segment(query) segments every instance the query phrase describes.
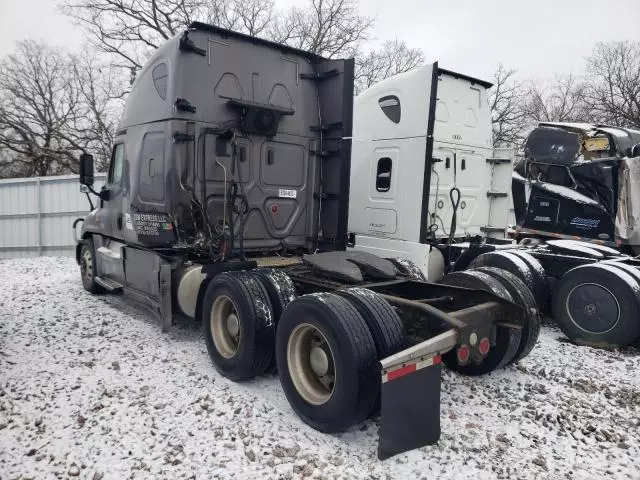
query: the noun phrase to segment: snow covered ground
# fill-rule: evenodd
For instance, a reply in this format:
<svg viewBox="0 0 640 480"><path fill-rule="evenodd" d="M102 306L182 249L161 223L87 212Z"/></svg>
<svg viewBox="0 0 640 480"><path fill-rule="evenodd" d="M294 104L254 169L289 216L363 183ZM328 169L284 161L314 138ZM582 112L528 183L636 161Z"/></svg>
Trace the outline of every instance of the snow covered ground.
<svg viewBox="0 0 640 480"><path fill-rule="evenodd" d="M467 378L445 371L443 378L441 443L379 462L376 456L377 426L374 420L339 436L322 435L303 424L290 408L274 375L237 385L216 374L207 354L200 325L184 321L164 335L153 317L125 305L116 297L89 295L82 288L77 267L72 259L0 260L0 479L40 479L76 477L84 479L165 478L357 478L442 479L447 478L566 479L640 478L640 353L635 347L617 353L569 345L556 328L544 327L537 347L521 364L482 378Z"/></svg>

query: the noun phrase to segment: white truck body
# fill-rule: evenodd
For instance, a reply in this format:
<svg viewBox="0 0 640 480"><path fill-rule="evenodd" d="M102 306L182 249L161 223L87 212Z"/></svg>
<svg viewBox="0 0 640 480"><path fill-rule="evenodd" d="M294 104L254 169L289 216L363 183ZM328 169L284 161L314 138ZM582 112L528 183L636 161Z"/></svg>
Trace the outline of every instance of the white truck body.
<svg viewBox="0 0 640 480"><path fill-rule="evenodd" d="M375 84L355 99L349 210L349 231L355 238L353 249L372 253L384 257L405 257L414 262L429 280L437 280L443 273L442 254L431 244L447 242L454 210L450 195L451 188L457 187L461 191L454 238L459 242L478 237L506 238L511 202L512 150L493 150L491 116L488 98L490 83L438 68L435 62Z"/></svg>

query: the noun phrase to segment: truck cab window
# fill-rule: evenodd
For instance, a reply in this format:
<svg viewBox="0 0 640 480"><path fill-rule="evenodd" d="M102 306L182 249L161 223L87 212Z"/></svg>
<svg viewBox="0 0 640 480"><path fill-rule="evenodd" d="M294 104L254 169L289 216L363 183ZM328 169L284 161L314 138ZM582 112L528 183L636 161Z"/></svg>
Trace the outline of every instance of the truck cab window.
<svg viewBox="0 0 640 480"><path fill-rule="evenodd" d="M165 100L167 96L168 76L168 68L166 63L161 63L154 67L152 72L152 76L154 84L156 91L161 98Z"/></svg>
<svg viewBox="0 0 640 480"><path fill-rule="evenodd" d="M123 166L124 160L124 144L118 144L114 146L109 172L108 183L111 184L120 184L122 179Z"/></svg>
<svg viewBox="0 0 640 480"><path fill-rule="evenodd" d="M386 192L390 190L391 182L392 162L391 158L387 157L383 157L378 160L376 178L376 190L380 192Z"/></svg>
<svg viewBox="0 0 640 480"><path fill-rule="evenodd" d="M400 122L401 114L401 110L400 101L398 97L393 95L388 95L390 96L385 96L379 99L379 105L382 110L389 119L396 124Z"/></svg>

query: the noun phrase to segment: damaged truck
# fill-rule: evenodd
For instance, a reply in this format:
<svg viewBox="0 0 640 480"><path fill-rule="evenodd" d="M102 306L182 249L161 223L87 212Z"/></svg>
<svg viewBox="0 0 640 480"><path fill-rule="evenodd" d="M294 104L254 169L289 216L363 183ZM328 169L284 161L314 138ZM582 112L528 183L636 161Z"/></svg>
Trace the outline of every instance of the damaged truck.
<svg viewBox="0 0 640 480"><path fill-rule="evenodd" d="M516 221L516 240L527 238L531 241L547 238L562 238L578 240L611 247L632 255L640 255L640 131L627 128L591 124L546 122L538 125L527 137L524 144L524 156L515 166L513 178L513 198Z"/></svg>
<svg viewBox="0 0 640 480"><path fill-rule="evenodd" d="M415 195L414 185L430 185L433 162L449 172L476 168L471 159L434 152L433 131L440 87L452 79L470 80L431 64L412 74L386 80L384 99L371 95L370 108L391 124L380 123L374 136L361 137L363 114L353 115L354 59L327 59L311 53L197 22L153 52L132 87L115 139L106 183L100 191L93 190L93 157L87 152L80 157L80 184L98 197L96 206L83 220L76 250L83 286L89 292L119 294L156 314L166 331L177 314L202 322L208 353L217 372L234 381L243 381L275 370L292 409L310 426L322 432L338 432L377 414L380 418L378 455L381 459L438 441L440 434L440 388L442 364L464 375L483 375L523 359L536 344L540 320L533 293L521 279L498 266L442 275L438 283L427 283L415 261L390 251L387 256L360 249L362 236L349 229L352 197L370 196L366 180L372 175L375 193L391 195L405 189L412 211L355 213L379 232L390 228L393 219L428 250L440 212L431 210L429 191ZM352 175L352 142L379 154L370 172ZM409 154L401 159L391 139L401 119L413 125L405 139ZM450 231L448 245L434 247L444 259L456 235ZM479 106L486 84L469 97ZM416 212L423 219L414 226L408 214ZM393 179L400 172L408 182L404 187ZM465 207L460 203L458 217L465 222ZM453 122L449 135L457 135ZM450 173L442 173L443 186Z"/></svg>

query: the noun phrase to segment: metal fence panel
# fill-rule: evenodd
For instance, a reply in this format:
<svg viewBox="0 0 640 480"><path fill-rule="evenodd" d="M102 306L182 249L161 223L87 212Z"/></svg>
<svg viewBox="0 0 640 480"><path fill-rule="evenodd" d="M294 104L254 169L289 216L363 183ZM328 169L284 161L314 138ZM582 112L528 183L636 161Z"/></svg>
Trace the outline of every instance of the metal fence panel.
<svg viewBox="0 0 640 480"><path fill-rule="evenodd" d="M77 174L63 176L26 178L0 180L0 258L12 258L31 257L43 255L50 256L70 256L74 254L74 248L72 224L75 219L89 213L89 204L85 194L81 192ZM107 174L99 173L95 175L94 189L98 190L104 183ZM96 197L92 195L95 206Z"/></svg>

